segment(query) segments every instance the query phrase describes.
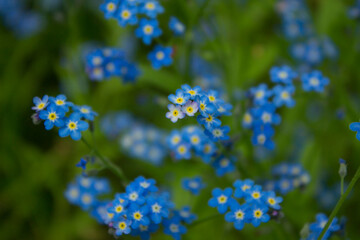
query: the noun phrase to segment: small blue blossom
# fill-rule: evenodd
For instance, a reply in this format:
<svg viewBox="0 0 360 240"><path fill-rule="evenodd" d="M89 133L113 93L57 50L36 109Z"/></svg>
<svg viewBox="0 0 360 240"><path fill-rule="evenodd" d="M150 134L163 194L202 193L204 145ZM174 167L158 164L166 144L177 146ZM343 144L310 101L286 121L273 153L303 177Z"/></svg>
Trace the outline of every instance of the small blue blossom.
<svg viewBox="0 0 360 240"><path fill-rule="evenodd" d="M199 108L198 105L198 103L194 101L189 101L184 105L182 107L182 112L186 114L188 116L194 116L197 112Z"/></svg>
<svg viewBox="0 0 360 240"><path fill-rule="evenodd" d="M181 22L175 17L171 17L169 23L169 27L173 32L175 36L180 36L184 34L186 29L185 25Z"/></svg>
<svg viewBox="0 0 360 240"><path fill-rule="evenodd" d="M140 236L141 240L150 240L151 235L150 234L155 232L159 229L159 225L158 224L150 223L148 226L140 225L139 228L135 229L132 230L131 235L136 236Z"/></svg>
<svg viewBox="0 0 360 240"><path fill-rule="evenodd" d="M249 179L245 179L247 180L236 180L233 185L235 188L234 196L237 198L241 198L246 196L251 188L253 187L254 183L255 182Z"/></svg>
<svg viewBox="0 0 360 240"><path fill-rule="evenodd" d="M47 107L49 103L48 100L50 98L46 95L44 95L42 99L38 97L34 97L33 100L33 104L34 102L35 106L31 108L33 109L32 110L38 111L36 112L43 110Z"/></svg>
<svg viewBox="0 0 360 240"><path fill-rule="evenodd" d="M181 85L181 89L185 92L189 94L190 94L190 98L191 100L195 100L202 92L202 91L201 87L197 86L193 88L187 84L183 84L185 85Z"/></svg>
<svg viewBox="0 0 360 240"><path fill-rule="evenodd" d="M273 88L274 97L273 101L276 106L279 107L285 105L288 107L293 107L295 104L295 100L292 99L292 95L293 95L295 91L295 87L291 85L292 86L286 86L284 87L279 85Z"/></svg>
<svg viewBox="0 0 360 240"><path fill-rule="evenodd" d="M118 8L118 7L120 0L106 0L100 7L101 11L105 12L104 13L105 18L110 19L108 18L114 17L115 14Z"/></svg>
<svg viewBox="0 0 360 240"><path fill-rule="evenodd" d="M275 145L271 138L273 136L274 132L274 130L269 125L265 125L265 126L254 129L254 133L251 140L253 145L258 146L263 146L270 150L274 149L275 147Z"/></svg>
<svg viewBox="0 0 360 240"><path fill-rule="evenodd" d="M275 67L271 68L270 73L271 81L275 83L282 83L288 85L292 84L293 79L297 77L297 74L288 66L282 66L280 67Z"/></svg>
<svg viewBox="0 0 360 240"><path fill-rule="evenodd" d="M213 167L215 168L216 174L216 175L220 177L235 170L235 166L234 163L236 160L237 159L233 156L227 157L223 155L218 156L213 163Z"/></svg>
<svg viewBox="0 0 360 240"><path fill-rule="evenodd" d="M131 223L131 221L124 218L120 218L116 220L113 225L116 231L115 230L115 235L118 236L120 236L124 234L129 234L131 231L131 227L130 229Z"/></svg>
<svg viewBox="0 0 360 240"><path fill-rule="evenodd" d="M155 184L156 184L156 181L153 179L147 179L142 176L138 176L134 181L135 182L138 184L141 189L143 189L142 193L153 192L157 192L158 190L158 189Z"/></svg>
<svg viewBox="0 0 360 240"><path fill-rule="evenodd" d="M66 102L66 96L61 94L56 97L51 97L49 98L50 102L54 104L65 112L67 112L69 111L69 107L73 105L72 103L68 102Z"/></svg>
<svg viewBox="0 0 360 240"><path fill-rule="evenodd" d="M146 15L151 18L156 18L157 15L164 12L164 10L162 6L161 6L157 0L145 0L147 1L143 1L139 8L139 12Z"/></svg>
<svg viewBox="0 0 360 240"><path fill-rule="evenodd" d="M233 201L233 199L231 196L233 192L234 191L230 188L227 188L223 190L219 189L220 188L215 188L212 192L212 197L209 201L208 203L210 207L217 207L219 213L223 214L227 211L229 206L230 206Z"/></svg>
<svg viewBox="0 0 360 240"><path fill-rule="evenodd" d="M86 169L87 161L83 158L79 159L81 160L76 164L76 167L82 168L84 171Z"/></svg>
<svg viewBox="0 0 360 240"><path fill-rule="evenodd" d="M177 122L178 119L183 119L185 117L185 113L182 110L181 106L176 106L172 104L169 104L168 106L169 112L166 113L166 118L170 119L173 123Z"/></svg>
<svg viewBox="0 0 360 240"><path fill-rule="evenodd" d="M250 207L246 204L241 205L236 202L234 202L234 203L230 205L231 211L227 213L226 212L225 219L228 222L233 222L234 224L235 229L240 230L242 230L246 222L247 224L249 217L249 213L248 208Z"/></svg>
<svg viewBox="0 0 360 240"><path fill-rule="evenodd" d="M188 224L190 224L197 219L197 216L195 214L191 213L190 208L189 206L184 206L184 207L177 211L174 211L174 214L175 216L180 218L181 220L182 221Z"/></svg>
<svg viewBox="0 0 360 240"><path fill-rule="evenodd" d="M92 121L94 120L94 117L98 115L95 111L93 111L91 107L86 105L82 105L84 106L73 106L73 111L79 113L82 118Z"/></svg>
<svg viewBox="0 0 360 240"><path fill-rule="evenodd" d="M65 119L65 123L63 127L59 129L59 136L62 137L66 137L70 135L73 140L80 140L81 138L81 132L86 130L89 128L89 124L86 122L81 120L80 118L80 114L76 113L72 113L69 118L67 118Z"/></svg>
<svg viewBox="0 0 360 240"><path fill-rule="evenodd" d="M253 226L258 227L261 223L262 222L267 222L270 220L270 216L267 214L268 210L268 208L266 205L260 204L252 208L250 214L252 215L251 224L252 222Z"/></svg>
<svg viewBox="0 0 360 240"><path fill-rule="evenodd" d="M175 240L179 240L181 239L181 235L185 234L187 231L186 227L182 225L181 226L180 218L176 217L174 217L163 221L164 231L165 234L172 236Z"/></svg>
<svg viewBox="0 0 360 240"><path fill-rule="evenodd" d="M137 24L138 21L137 16L137 8L133 6L124 4L120 4L120 6L115 16L120 26L125 27L128 23L129 25L133 25Z"/></svg>
<svg viewBox="0 0 360 240"><path fill-rule="evenodd" d="M187 102L190 98L190 94L187 93L180 89L178 89L177 91L176 89L176 94L170 94L168 97L168 98L171 102L175 104L182 105L186 104Z"/></svg>
<svg viewBox="0 0 360 240"><path fill-rule="evenodd" d="M207 116L207 115L215 113L216 109L215 105L211 103L210 102L207 96L198 96L196 99L199 105L199 110L202 115Z"/></svg>
<svg viewBox="0 0 360 240"><path fill-rule="evenodd" d="M178 159L189 159L191 158L190 145L186 143L182 143L184 142L181 143L176 147L175 152L175 158Z"/></svg>
<svg viewBox="0 0 360 240"><path fill-rule="evenodd" d="M205 184L203 182L201 177L199 176L192 178L183 178L182 181L182 187L186 190L190 191L192 194L197 195L199 194L201 190L205 187Z"/></svg>
<svg viewBox="0 0 360 240"><path fill-rule="evenodd" d="M267 103L269 97L272 96L272 91L270 90L268 90L268 88L266 84L260 84L259 86L251 88L250 91L253 97L254 104L258 105L262 105L266 103Z"/></svg>
<svg viewBox="0 0 360 240"><path fill-rule="evenodd" d="M135 229L139 228L140 225L146 226L150 224L150 221L147 215L149 211L149 207L147 205L141 206L140 206L136 204L133 204L130 206L129 213L130 211L129 215L132 221L131 227Z"/></svg>
<svg viewBox="0 0 360 240"><path fill-rule="evenodd" d="M158 37L162 34L162 30L159 28L159 24L157 20L156 19L152 19L148 20L144 18L142 19L141 19L139 23L139 27L135 30L135 33L138 38L142 38L143 42L147 45L150 45L152 41L152 39Z"/></svg>
<svg viewBox="0 0 360 240"><path fill-rule="evenodd" d="M316 70L307 74L303 74L301 78L303 89L306 91L311 91L322 92L324 91L324 87L329 84L329 79L323 76L321 72Z"/></svg>
<svg viewBox="0 0 360 240"><path fill-rule="evenodd" d="M276 107L275 105L271 103L267 103L267 104L262 105L258 110L256 114L259 118L262 124L265 125L267 124L276 125L280 124L281 120L281 117L277 114L276 113Z"/></svg>
<svg viewBox="0 0 360 240"><path fill-rule="evenodd" d="M327 216L324 214L322 213L320 213L316 215L316 222L310 224L309 227L310 231L315 235L318 237L319 237L321 232L325 226L328 220ZM338 224L338 219L335 217L327 230L324 235L323 239L328 239L331 235L333 232L337 232L340 228L340 227Z"/></svg>
<svg viewBox="0 0 360 240"><path fill-rule="evenodd" d="M54 104L52 103L44 110L40 111L39 116L40 119L45 120L44 124L46 130L51 130L54 126L55 125L57 127L61 127L64 125L64 121L63 119L65 115L65 113L63 109L58 107Z"/></svg>
<svg viewBox="0 0 360 240"><path fill-rule="evenodd" d="M351 123L349 127L351 131L357 132L356 133L356 137L360 142L360 122L354 122L352 123Z"/></svg>
<svg viewBox="0 0 360 240"><path fill-rule="evenodd" d="M280 203L284 200L283 199L282 197L276 197L275 193L271 191L267 192L266 191L263 197L266 202L268 206L276 210L279 210L281 208L279 204Z"/></svg>
<svg viewBox="0 0 360 240"><path fill-rule="evenodd" d="M171 47L164 47L160 45L157 45L153 50L153 51L148 54L148 58L151 62L154 69L159 69L164 66L166 66L166 67L171 65L173 61L171 55L173 51Z"/></svg>
<svg viewBox="0 0 360 240"><path fill-rule="evenodd" d="M161 223L162 219L164 218L164 219L168 218L169 214L169 210L164 199L160 198L149 197L147 200L147 205L149 206L150 210L150 217L153 222L157 224Z"/></svg>
<svg viewBox="0 0 360 240"><path fill-rule="evenodd" d="M221 119L220 121L217 117L216 119L217 115L217 114L213 113L215 114L209 114L205 116L203 115L198 115L197 118L198 123L205 126L206 129L212 129L221 125Z"/></svg>
<svg viewBox="0 0 360 240"><path fill-rule="evenodd" d="M230 127L228 126L224 126L222 127L217 127L210 129L212 130L207 129L205 130L205 134L210 137L213 141L224 141L229 139L230 138L227 134L229 133L230 129Z"/></svg>

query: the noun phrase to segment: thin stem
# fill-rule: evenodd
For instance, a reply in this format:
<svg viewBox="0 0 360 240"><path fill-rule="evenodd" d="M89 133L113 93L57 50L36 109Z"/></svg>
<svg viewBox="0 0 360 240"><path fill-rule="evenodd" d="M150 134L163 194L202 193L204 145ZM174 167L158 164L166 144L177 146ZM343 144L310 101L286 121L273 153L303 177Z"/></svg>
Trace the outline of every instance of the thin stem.
<svg viewBox="0 0 360 240"><path fill-rule="evenodd" d="M200 219L192 223L188 228L190 228L200 224L206 222L222 215L218 213L215 214L211 215L202 219Z"/></svg>
<svg viewBox="0 0 360 240"><path fill-rule="evenodd" d="M353 188L355 184L360 177L360 166L359 166L355 174L345 192L340 198L335 207L330 215L330 216L318 239L319 240L321 240L332 222L334 218L337 214L342 205Z"/></svg>
<svg viewBox="0 0 360 240"><path fill-rule="evenodd" d="M85 138L82 137L81 139L86 146L93 151L96 156L100 159L103 164L115 174L121 179L126 182L128 181L122 170L112 162L108 159L104 157L101 153L90 144L88 142Z"/></svg>
<svg viewBox="0 0 360 240"><path fill-rule="evenodd" d="M343 195L344 191L344 177L341 177L341 197Z"/></svg>

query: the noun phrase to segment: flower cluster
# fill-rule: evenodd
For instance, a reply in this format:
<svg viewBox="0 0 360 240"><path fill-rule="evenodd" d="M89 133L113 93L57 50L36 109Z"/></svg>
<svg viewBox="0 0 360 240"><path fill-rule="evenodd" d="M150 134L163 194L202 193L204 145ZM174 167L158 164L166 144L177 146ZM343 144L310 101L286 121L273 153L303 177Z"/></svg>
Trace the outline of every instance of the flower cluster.
<svg viewBox="0 0 360 240"><path fill-rule="evenodd" d="M154 126L142 123L128 113L124 112L119 112L117 113L109 114L102 119L101 123L102 129L106 135L112 138L117 138L122 149L131 157L140 159L156 165L160 165L168 153L166 143L166 133Z"/></svg>
<svg viewBox="0 0 360 240"><path fill-rule="evenodd" d="M36 33L42 29L44 25L44 20L40 14L34 11L28 10L26 7L26 1L22 0L10 0L12 1L4 0L0 0L0 17L3 18L3 21L6 26L12 29L16 35L22 37L26 37Z"/></svg>
<svg viewBox="0 0 360 240"><path fill-rule="evenodd" d="M99 196L105 194L109 193L111 190L108 180L104 178L89 177L83 176L78 176L73 183L68 184L65 194L66 199L71 203L80 207L84 210L88 210L90 211L94 209L99 205L101 205L101 202Z"/></svg>
<svg viewBox="0 0 360 240"><path fill-rule="evenodd" d="M192 194L197 195L198 195L203 188L205 188L206 185L203 182L201 177L199 176L195 176L197 177L189 178L183 178L182 181L182 185L183 189L190 191Z"/></svg>
<svg viewBox="0 0 360 240"><path fill-rule="evenodd" d="M242 124L244 128L252 129L253 131L252 143L256 146L263 146L266 148L271 150L275 148L275 145L272 139L274 132L273 126L281 123L281 117L276 112L277 108L284 106L291 107L295 106L295 101L292 96L294 95L295 87L293 81L297 78L298 74L288 66L285 65L280 67L273 67L270 71L270 77L272 82L278 84L270 90L266 84L261 84L250 89L248 94L252 101L252 105L255 106L246 111L243 117ZM308 91L323 92L325 86L330 82L327 78L323 76L321 72L316 70L309 73L305 73L301 75L301 80L304 91Z"/></svg>
<svg viewBox="0 0 360 240"><path fill-rule="evenodd" d="M155 184L155 180L151 179L146 179L140 176L128 185L125 193L119 193L115 194L115 198L108 204L106 210L102 215L103 219L103 223L107 224L110 228L114 230L114 234L118 236L130 234L134 236L140 236L142 240L150 239L150 234L157 231L161 224L164 228L164 233L170 235L175 239L180 239L181 235L186 233L186 227L181 223L190 223L197 217L191 213L189 207L185 207L179 210L174 210L174 205L169 199L169 194L166 192L160 192Z"/></svg>
<svg viewBox="0 0 360 240"><path fill-rule="evenodd" d="M81 106L77 106L71 102L66 101L66 95L59 95L55 97L49 97L46 95L41 98L37 97L33 97L33 102L35 106L31 108L37 112L33 115L33 119L38 122L42 120L44 121L45 129L50 131L55 126L59 128L59 136L64 137L71 136L72 139L77 140L81 140L81 132L86 130L89 128L89 124L85 120L93 121L95 116L98 114L92 110L91 107L85 105ZM67 113L69 116L67 117Z"/></svg>
<svg viewBox="0 0 360 240"><path fill-rule="evenodd" d="M235 191L230 187L223 190L216 188L212 191L212 197L207 204L212 207L216 207L220 214L225 214L225 220L234 224L234 227L238 230L242 230L245 224L246 223L250 223L257 228L262 222L268 222L271 216L276 216L281 208L279 204L284 200L280 197L277 197L273 191L262 191L262 187L259 185L254 185L253 181L249 179L245 180L236 180L233 185L235 187ZM235 199L241 199L242 204L241 204Z"/></svg>
<svg viewBox="0 0 360 240"><path fill-rule="evenodd" d="M91 51L86 57L86 71L88 74L90 79L94 81L101 81L115 76L123 78L123 82L134 82L137 78L139 76L140 72L136 64L128 62L125 58L125 54L122 50L114 48L101 48Z"/></svg>
<svg viewBox="0 0 360 240"><path fill-rule="evenodd" d="M301 188L306 186L310 181L310 175L300 164L283 162L273 167L271 172L273 176L278 179L274 180L266 181L265 186L265 190L270 190L281 193L283 196L296 188Z"/></svg>
<svg viewBox="0 0 360 240"><path fill-rule="evenodd" d="M278 11L282 18L282 23L284 35L289 39L291 43L290 52L292 56L300 65L313 66L320 64L326 58L332 59L337 58L338 52L335 45L333 43L328 37L317 37L310 15L310 12L304 0L279 0Z"/></svg>
<svg viewBox="0 0 360 240"><path fill-rule="evenodd" d="M168 105L169 112L165 116L175 123L179 119L183 119L186 115L192 117L198 113L197 118L198 123L205 127L205 134L210 137L211 140L216 141L229 139L228 133L231 129L227 126L221 126L221 121L219 118L224 115L230 116L231 114L232 105L221 99L218 91L212 90L205 92L198 86L192 88L186 84L181 86L181 89L177 89L175 94L170 94L168 98L173 104Z"/></svg>
<svg viewBox="0 0 360 240"><path fill-rule="evenodd" d="M310 223L309 228L310 231L307 237L302 239L305 240L314 240L318 239L328 220L327 216L322 213L320 213L316 215L316 221L312 223ZM330 238L333 234L334 233L339 231L340 230L340 226L338 223L338 219L335 217L327 230L322 238L322 240L326 240Z"/></svg>
<svg viewBox="0 0 360 240"><path fill-rule="evenodd" d="M136 37L141 38L144 44L149 45L154 41L152 40L161 36L163 32L159 25L157 18L158 15L164 12L164 9L157 0L148 0L144 1L132 0L106 0L100 7L104 13L106 18L113 18L117 20L120 26L124 27L128 25L137 25L135 32ZM172 47L164 47L158 44L148 55L148 59L151 61L152 65L157 70L163 66L168 66L172 64L172 60L171 56L172 52ZM185 26L176 17L171 17L169 23L169 29L173 32L175 36L180 36L184 34L185 30Z"/></svg>

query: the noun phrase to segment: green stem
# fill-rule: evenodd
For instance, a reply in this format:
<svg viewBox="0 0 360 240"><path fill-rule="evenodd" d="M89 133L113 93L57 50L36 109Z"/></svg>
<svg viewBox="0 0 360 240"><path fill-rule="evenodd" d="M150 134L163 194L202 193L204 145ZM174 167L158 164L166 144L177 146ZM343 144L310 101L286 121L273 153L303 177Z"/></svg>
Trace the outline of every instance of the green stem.
<svg viewBox="0 0 360 240"><path fill-rule="evenodd" d="M218 213L215 214L211 215L207 217L200 219L194 222L189 226L187 227L189 228L193 227L202 223L206 222L222 215Z"/></svg>
<svg viewBox="0 0 360 240"><path fill-rule="evenodd" d="M341 197L343 195L344 191L344 179L345 178L341 177Z"/></svg>
<svg viewBox="0 0 360 240"><path fill-rule="evenodd" d="M100 160L103 164L121 179L125 182L127 182L128 181L122 170L112 162L108 159L104 157L101 153L90 144L88 142L85 138L81 138L81 139L86 146L94 152L94 153Z"/></svg>
<svg viewBox="0 0 360 240"><path fill-rule="evenodd" d="M318 239L319 240L321 240L332 222L334 218L337 214L342 205L353 188L355 184L360 177L360 166L359 166L355 174L345 192L340 198L335 207L330 215L330 216Z"/></svg>

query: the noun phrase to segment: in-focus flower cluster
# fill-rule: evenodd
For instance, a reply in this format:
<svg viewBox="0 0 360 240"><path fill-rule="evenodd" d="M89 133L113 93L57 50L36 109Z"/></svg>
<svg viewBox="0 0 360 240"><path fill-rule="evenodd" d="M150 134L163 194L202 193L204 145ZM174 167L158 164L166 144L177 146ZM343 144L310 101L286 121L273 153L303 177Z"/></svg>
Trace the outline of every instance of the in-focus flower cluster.
<svg viewBox="0 0 360 240"><path fill-rule="evenodd" d="M338 55L338 50L329 37L318 37L315 31L309 10L304 0L278 0L278 11L282 19L282 26L285 37L291 42L290 52L292 56L299 64L299 65L308 67L315 66L321 63L326 59L336 59Z"/></svg>
<svg viewBox="0 0 360 240"><path fill-rule="evenodd" d="M164 233L170 235L175 239L180 239L181 235L187 231L183 223L190 223L197 218L195 215L191 213L189 207L185 207L179 210L174 210L174 205L169 198L169 193L165 192L160 192L153 179L146 179L140 176L128 185L125 193L119 193L115 194L115 198L106 206L106 210L102 215L103 223L108 225L112 229L114 230L114 235L118 236L130 234L134 236L140 236L142 240L150 239L150 234L157 231L162 224Z"/></svg>
<svg viewBox="0 0 360 240"><path fill-rule="evenodd" d="M90 79L94 81L101 81L113 77L121 77L124 83L129 82L134 82L137 78L139 76L140 72L136 64L130 62L125 59L125 54L122 50L114 48L100 48L92 51L86 56L86 71L88 74Z"/></svg>
<svg viewBox="0 0 360 240"><path fill-rule="evenodd" d="M146 161L156 165L160 165L168 153L168 149L166 145L166 133L157 127L139 121L134 117L128 113L122 112L109 114L104 117L101 122L102 129L109 138L117 138L122 149L126 153L131 157Z"/></svg>
<svg viewBox="0 0 360 240"><path fill-rule="evenodd" d="M212 207L216 207L220 214L226 214L224 219L228 222L232 222L237 230L242 230L245 224L246 223L250 223L257 228L262 222L268 222L272 216L277 216L278 212L281 208L279 204L284 200L280 197L277 197L273 191L263 191L261 185L254 185L253 181L249 179L244 180L236 180L233 185L236 189L234 190L230 187L223 190L216 188L212 191L212 197L207 204ZM237 199L241 200L241 205Z"/></svg>
<svg viewBox="0 0 360 240"><path fill-rule="evenodd" d="M55 97L49 97L46 95L41 98L37 97L33 97L33 102L35 106L31 108L37 112L32 116L35 123L39 122L43 120L44 124L46 130L51 130L55 126L59 128L59 137L65 137L69 136L75 140L81 140L81 132L87 130L89 127L89 123L84 120L93 121L95 116L97 116L97 113L93 111L91 107L85 105L81 106L78 106L66 100L66 95L59 95Z"/></svg>
<svg viewBox="0 0 360 240"><path fill-rule="evenodd" d="M308 172L303 168L301 164L293 163L289 163L283 162L273 167L271 172L275 180L270 180L265 182L265 189L277 192L284 195L293 190L297 188L302 188L309 184L310 180L310 176Z"/></svg>
<svg viewBox="0 0 360 240"><path fill-rule="evenodd" d="M229 136L227 135L230 130L229 126L221 126L221 121L219 118L224 115L227 116L231 115L232 105L221 99L218 91L212 90L205 92L198 86L192 88L186 84L181 86L181 89L177 89L175 94L170 94L168 98L173 104L168 105L169 112L165 116L175 123L178 119L182 119L186 116L192 117L197 115L197 122L205 127L204 133L214 141L228 140Z"/></svg>
<svg viewBox="0 0 360 240"><path fill-rule="evenodd" d="M281 117L276 112L277 108L284 106L291 107L295 106L295 101L293 97L295 90L295 86L293 82L297 77L298 75L293 69L285 65L280 67L273 67L270 71L270 77L272 82L277 84L270 90L266 84L261 84L250 89L248 94L252 102L253 107L248 109L243 116L242 124L244 128L252 129L253 131L252 143L256 146L263 146L266 148L271 150L275 148L275 144L272 139L274 132L273 125L279 125L281 121ZM301 80L304 91L310 91L323 92L325 86L330 82L327 78L323 76L321 72L316 70L309 73L305 73L301 75Z"/></svg>
<svg viewBox="0 0 360 240"><path fill-rule="evenodd" d="M104 13L106 18L112 18L117 20L120 26L125 27L129 25L137 26L135 33L136 37L141 38L144 44L149 45L153 42L153 40L161 36L163 32L157 19L158 15L164 12L164 9L157 0L147 0L143 1L133 0L106 0L100 7ZM172 52L172 48L158 45L148 54L148 58L156 70L164 66L168 66L172 64L172 60L171 56ZM175 36L180 36L184 34L185 30L185 26L176 17L171 17L169 21L169 29L173 32Z"/></svg>
<svg viewBox="0 0 360 240"><path fill-rule="evenodd" d="M322 213L320 213L316 215L316 221L312 223L310 223L309 228L310 231L307 237L302 239L303 240L316 240L318 239L328 220L327 216ZM335 217L327 230L321 240L325 240L329 239L332 235L340 230L340 226L338 223L338 219Z"/></svg>
<svg viewBox="0 0 360 240"><path fill-rule="evenodd" d="M213 139L208 137L202 130L199 126L188 126L178 130L174 130L168 135L167 140L167 145L170 149L170 153L174 158L178 160L183 159L190 159L193 155L199 157L206 163L211 165L215 169L217 176L222 176L227 173L233 172L235 169L236 156L226 156L219 153L218 148L215 143Z"/></svg>

